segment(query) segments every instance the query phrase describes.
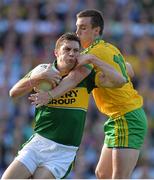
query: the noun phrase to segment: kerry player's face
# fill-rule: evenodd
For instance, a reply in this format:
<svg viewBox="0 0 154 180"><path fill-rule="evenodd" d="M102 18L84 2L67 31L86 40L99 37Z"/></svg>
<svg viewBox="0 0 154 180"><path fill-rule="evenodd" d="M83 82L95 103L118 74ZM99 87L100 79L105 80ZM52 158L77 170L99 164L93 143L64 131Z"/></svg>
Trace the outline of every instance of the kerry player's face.
<svg viewBox="0 0 154 180"><path fill-rule="evenodd" d="M78 42L76 41L65 40L64 42L63 40L63 42L59 48L60 49L55 50L55 54L57 58L57 62L58 68L63 69L67 69L67 71L69 71L73 68L74 68L77 62L77 57L79 56L80 52L80 47Z"/></svg>

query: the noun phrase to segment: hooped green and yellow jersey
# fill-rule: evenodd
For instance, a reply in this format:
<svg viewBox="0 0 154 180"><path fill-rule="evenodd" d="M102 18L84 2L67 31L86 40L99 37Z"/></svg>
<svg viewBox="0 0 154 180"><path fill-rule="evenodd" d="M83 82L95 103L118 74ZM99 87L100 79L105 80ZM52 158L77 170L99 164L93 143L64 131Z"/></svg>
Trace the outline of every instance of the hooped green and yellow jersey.
<svg viewBox="0 0 154 180"><path fill-rule="evenodd" d="M65 144L63 145L79 146L81 142L81 140L83 133L86 116L88 106L89 98L90 93L95 86L95 71L90 66L87 68L91 68L91 72L81 83L77 85L77 87L71 90L64 95L59 98L52 99L46 106L41 106L43 107L36 108L35 117L35 126L34 131L39 134L58 143Z"/></svg>
<svg viewBox="0 0 154 180"><path fill-rule="evenodd" d="M89 48L85 49L83 53L87 53L95 55L95 56L109 64L113 67L119 72L123 74L123 76L129 81L123 87L119 88L102 88L104 87L99 88L95 88L93 91L93 96L95 100L97 106L99 110L109 116L116 117L122 115L135 109L140 108L143 104L143 100L142 98L135 89L134 89L130 79L127 74L125 62L125 60L118 49L114 46L109 43L104 42L103 40L97 39ZM98 71L100 70L96 68Z"/></svg>

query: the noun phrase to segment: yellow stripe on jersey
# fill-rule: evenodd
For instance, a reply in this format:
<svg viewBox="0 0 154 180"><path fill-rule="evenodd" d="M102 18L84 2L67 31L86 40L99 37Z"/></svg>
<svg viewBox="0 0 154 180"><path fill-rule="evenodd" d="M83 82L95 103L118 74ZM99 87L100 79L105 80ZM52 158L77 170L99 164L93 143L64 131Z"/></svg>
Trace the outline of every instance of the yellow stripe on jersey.
<svg viewBox="0 0 154 180"><path fill-rule="evenodd" d="M52 99L47 106L49 107L53 107L68 108L76 108L83 109L87 110L88 108L88 103L89 95L86 88L82 87L77 87L79 88L72 89L72 90L68 92L64 95L59 98Z"/></svg>
<svg viewBox="0 0 154 180"><path fill-rule="evenodd" d="M118 146L118 124L116 120L115 123L115 146Z"/></svg>
<svg viewBox="0 0 154 180"><path fill-rule="evenodd" d="M93 91L93 95L97 106L99 110L109 116L115 117L120 116L135 109L140 108L143 104L143 99L133 87L133 86L127 74L126 69L125 61L123 57L118 49L112 45L101 40L98 43L98 39L97 42L86 51L85 49L85 53L87 53L92 54L96 56L100 59L106 62L116 69L119 72L125 77L127 77L129 82L126 84L121 88L95 88ZM100 70L95 67L95 68L98 72ZM97 83L99 84L99 83L96 76Z"/></svg>
<svg viewBox="0 0 154 180"><path fill-rule="evenodd" d="M125 142L125 131L123 119L121 117L120 121L121 127L121 146L124 146Z"/></svg>
<svg viewBox="0 0 154 180"><path fill-rule="evenodd" d="M119 117L117 123L118 124L117 128L118 126L118 146L121 146L122 144L122 133L121 120Z"/></svg>
<svg viewBox="0 0 154 180"><path fill-rule="evenodd" d="M124 131L123 126L122 119L120 119L119 124L119 133L120 131L119 136L120 134L119 141L120 139L119 145L122 146L124 141L124 136L125 138L124 134Z"/></svg>

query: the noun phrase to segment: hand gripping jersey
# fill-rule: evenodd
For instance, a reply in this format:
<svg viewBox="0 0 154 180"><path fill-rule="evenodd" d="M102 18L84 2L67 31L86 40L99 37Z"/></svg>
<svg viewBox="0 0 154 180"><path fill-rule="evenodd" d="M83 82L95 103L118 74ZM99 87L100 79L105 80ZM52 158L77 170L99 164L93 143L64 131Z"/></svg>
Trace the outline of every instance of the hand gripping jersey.
<svg viewBox="0 0 154 180"><path fill-rule="evenodd" d="M99 110L109 116L116 117L124 114L133 110L141 107L143 103L142 97L138 94L138 92L134 89L129 77L128 77L127 73L126 68L124 57L123 57L118 49L112 45L101 40L97 39L89 48L85 49L83 53L87 53L95 55L95 56L109 64L113 67L119 72L123 74L123 76L129 81L121 88L95 88L93 91L93 96L95 100L97 106Z"/></svg>
<svg viewBox="0 0 154 180"><path fill-rule="evenodd" d="M35 118L36 123L35 126L34 131L39 134L46 138L50 139L56 142L61 144L75 146L79 146L80 144L84 128L85 121L86 117L87 108L88 108L89 97L90 93L95 86L95 72L93 69L90 74L75 88L68 92L64 95L59 98L53 99L46 105L48 106L44 106L37 108L36 107Z"/></svg>

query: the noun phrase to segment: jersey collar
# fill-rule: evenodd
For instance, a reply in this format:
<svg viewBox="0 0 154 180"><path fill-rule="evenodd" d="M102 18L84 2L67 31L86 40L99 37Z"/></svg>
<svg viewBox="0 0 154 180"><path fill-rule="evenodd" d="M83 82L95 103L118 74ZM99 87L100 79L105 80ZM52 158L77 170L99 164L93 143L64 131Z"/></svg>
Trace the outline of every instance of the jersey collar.
<svg viewBox="0 0 154 180"><path fill-rule="evenodd" d="M87 48L82 51L82 54L86 54L95 46L101 41L101 37L97 37L91 45Z"/></svg>

